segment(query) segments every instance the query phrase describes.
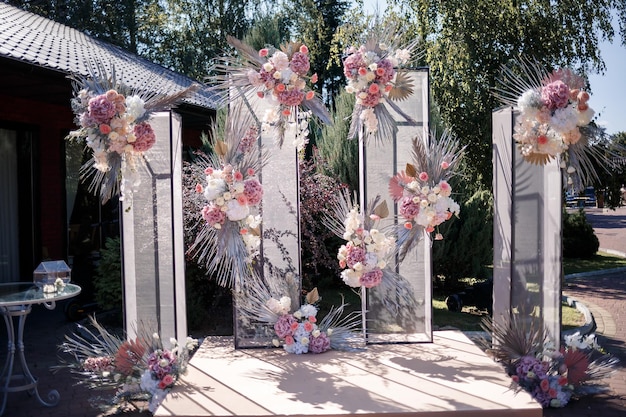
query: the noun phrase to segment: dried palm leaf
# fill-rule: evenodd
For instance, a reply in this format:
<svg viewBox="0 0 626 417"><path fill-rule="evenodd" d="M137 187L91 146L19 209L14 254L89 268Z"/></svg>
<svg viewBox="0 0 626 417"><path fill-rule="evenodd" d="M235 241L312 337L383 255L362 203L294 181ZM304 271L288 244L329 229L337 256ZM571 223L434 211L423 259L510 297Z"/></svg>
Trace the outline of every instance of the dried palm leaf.
<svg viewBox="0 0 626 417"><path fill-rule="evenodd" d="M409 75L409 72L405 70L400 70L396 72L396 76L393 87L389 93L389 99L397 101L402 101L408 99L414 92L414 85L413 81Z"/></svg>

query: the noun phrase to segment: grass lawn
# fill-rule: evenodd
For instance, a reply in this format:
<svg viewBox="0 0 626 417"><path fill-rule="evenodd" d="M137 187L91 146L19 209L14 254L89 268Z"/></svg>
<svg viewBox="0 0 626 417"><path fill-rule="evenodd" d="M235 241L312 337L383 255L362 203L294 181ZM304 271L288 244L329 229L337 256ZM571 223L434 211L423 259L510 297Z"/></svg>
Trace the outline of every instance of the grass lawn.
<svg viewBox="0 0 626 417"><path fill-rule="evenodd" d="M603 252L599 252L589 259L573 259L563 258L563 264L564 274L567 275L575 273L578 273L617 268L626 267L626 258L616 256Z"/></svg>
<svg viewBox="0 0 626 417"><path fill-rule="evenodd" d="M445 303L445 298L435 297L433 300L433 324L439 328L451 327L466 331L479 331L483 330L480 324L483 318L488 317L487 311L479 310L472 306L464 306L461 312L457 312L449 311ZM566 330L584 325L584 316L577 310L571 307L566 304L562 304L562 329Z"/></svg>

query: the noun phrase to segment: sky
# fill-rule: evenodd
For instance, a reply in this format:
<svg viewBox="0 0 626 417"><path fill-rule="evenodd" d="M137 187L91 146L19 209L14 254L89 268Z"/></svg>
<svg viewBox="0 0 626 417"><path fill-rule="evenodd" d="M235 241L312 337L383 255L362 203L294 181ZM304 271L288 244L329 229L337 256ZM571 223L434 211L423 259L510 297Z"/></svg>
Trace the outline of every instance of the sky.
<svg viewBox="0 0 626 417"><path fill-rule="evenodd" d="M589 79L591 90L591 97L588 103L596 112L595 122L605 128L608 134L614 134L620 132L626 132L626 105L620 101L625 99L620 96L626 95L626 46L622 45L617 19L614 19L613 25L616 34L612 43L606 42L600 42L601 55L606 65L606 70L604 74L590 74ZM379 11L384 11L386 7L386 0L363 0L367 12L374 12L377 4Z"/></svg>

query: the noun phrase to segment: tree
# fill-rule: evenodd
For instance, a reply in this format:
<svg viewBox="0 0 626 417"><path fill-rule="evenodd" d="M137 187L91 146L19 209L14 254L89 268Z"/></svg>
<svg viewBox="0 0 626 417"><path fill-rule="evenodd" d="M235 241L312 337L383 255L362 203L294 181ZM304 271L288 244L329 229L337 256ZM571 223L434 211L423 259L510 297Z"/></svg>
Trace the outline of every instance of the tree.
<svg viewBox="0 0 626 417"><path fill-rule="evenodd" d="M415 22L414 30L416 35L426 39L426 61L430 68L433 95L440 107L443 120L468 148L467 157L475 179L481 180L485 187L491 187L491 111L500 105L492 94L502 65L522 55L536 60L548 69L568 66L584 73L591 71L604 71L605 67L597 45L601 39L612 40L615 34L611 22L611 11L616 10L619 15L622 40L626 34L626 3L620 0L592 1L567 0L555 1L523 0L502 0L495 7L491 0L403 0L401 4L405 12L412 17L408 22Z"/></svg>
<svg viewBox="0 0 626 417"><path fill-rule="evenodd" d="M612 167L608 170L606 164L599 163L595 168L598 178L593 185L596 189L596 193L601 193L605 206L612 209L620 206L624 204L623 198L624 190L626 183L626 132L621 132L612 136L607 143L603 143L599 145L607 149L605 157L613 162Z"/></svg>
<svg viewBox="0 0 626 417"><path fill-rule="evenodd" d="M231 35L241 39L250 26L250 20L246 18L246 11L253 6L253 1L227 0L205 0L201 2L193 0L148 0L141 12L141 22L139 39L141 43L139 53L152 61L196 79L201 79L210 74L213 60L224 54L227 47L226 36Z"/></svg>
<svg viewBox="0 0 626 417"><path fill-rule="evenodd" d="M136 11L141 8L144 2L140 0L121 0L114 2L103 0L84 1L70 0L38 0L34 1L18 0L7 0L8 3L87 33L89 35L121 47L132 52L137 52L137 26Z"/></svg>
<svg viewBox="0 0 626 417"><path fill-rule="evenodd" d="M350 3L346 0L292 0L288 14L296 17L293 22L294 31L298 39L309 47L311 64L311 73L317 73L319 77L318 92L323 93L326 103L331 105L334 98L339 92L344 83L343 77L342 66L329 59L332 39L336 30L343 22L343 18Z"/></svg>

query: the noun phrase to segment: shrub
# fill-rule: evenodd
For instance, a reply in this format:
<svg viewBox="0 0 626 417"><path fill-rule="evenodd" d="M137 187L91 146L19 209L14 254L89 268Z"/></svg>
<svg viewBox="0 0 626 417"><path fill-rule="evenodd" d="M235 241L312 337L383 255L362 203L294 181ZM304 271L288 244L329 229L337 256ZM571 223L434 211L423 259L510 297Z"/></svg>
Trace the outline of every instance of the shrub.
<svg viewBox="0 0 626 417"><path fill-rule="evenodd" d="M346 186L332 177L322 173L326 163L314 149L312 159L300 162L300 212L303 284L311 288L319 284L319 276L339 277L339 269L336 254L341 242L322 222L323 217L331 214L329 201L333 200Z"/></svg>
<svg viewBox="0 0 626 417"><path fill-rule="evenodd" d="M493 197L490 190L478 190L465 202L457 201L461 204L460 217L444 223L440 229L445 239L433 242L433 272L435 277L443 276L445 280L445 285L448 290L459 289L459 280L464 277L487 278L486 265L490 265L493 260Z"/></svg>
<svg viewBox="0 0 626 417"><path fill-rule="evenodd" d="M591 258L599 249L599 241L590 223L588 223L583 208L571 214L566 211L563 212L563 257L585 259Z"/></svg>
<svg viewBox="0 0 626 417"><path fill-rule="evenodd" d="M101 251L101 258L96 269L96 274L94 278L95 299L100 308L107 310L114 310L121 316L123 303L122 278L121 251L121 244L120 237L114 238L107 238L104 247Z"/></svg>

